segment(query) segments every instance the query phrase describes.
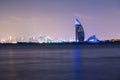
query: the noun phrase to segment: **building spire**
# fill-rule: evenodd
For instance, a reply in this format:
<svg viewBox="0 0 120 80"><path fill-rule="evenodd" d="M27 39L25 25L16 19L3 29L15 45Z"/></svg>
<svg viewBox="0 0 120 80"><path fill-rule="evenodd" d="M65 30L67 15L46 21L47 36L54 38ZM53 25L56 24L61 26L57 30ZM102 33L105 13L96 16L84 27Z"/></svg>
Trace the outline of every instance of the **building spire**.
<svg viewBox="0 0 120 80"><path fill-rule="evenodd" d="M81 24L78 17L76 17L75 20L75 25L81 25Z"/></svg>

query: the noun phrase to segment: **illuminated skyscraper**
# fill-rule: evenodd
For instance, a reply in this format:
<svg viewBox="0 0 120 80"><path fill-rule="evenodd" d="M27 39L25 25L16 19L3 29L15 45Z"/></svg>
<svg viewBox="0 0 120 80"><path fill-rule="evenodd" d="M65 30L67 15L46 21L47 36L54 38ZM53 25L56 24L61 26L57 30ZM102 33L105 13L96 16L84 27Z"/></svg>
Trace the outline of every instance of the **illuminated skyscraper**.
<svg viewBox="0 0 120 80"><path fill-rule="evenodd" d="M85 37L83 28L78 18L76 18L75 21L75 25L76 37L76 42L83 42L84 41L84 37Z"/></svg>

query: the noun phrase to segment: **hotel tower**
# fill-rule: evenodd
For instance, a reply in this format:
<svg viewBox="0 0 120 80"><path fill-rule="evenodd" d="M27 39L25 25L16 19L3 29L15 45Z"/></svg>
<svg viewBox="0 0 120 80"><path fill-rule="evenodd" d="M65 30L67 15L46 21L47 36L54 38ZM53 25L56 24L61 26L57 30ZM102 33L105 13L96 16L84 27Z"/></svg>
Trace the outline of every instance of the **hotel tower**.
<svg viewBox="0 0 120 80"><path fill-rule="evenodd" d="M83 28L78 18L76 18L75 21L75 28L76 38L76 42L84 42L84 39L85 37Z"/></svg>

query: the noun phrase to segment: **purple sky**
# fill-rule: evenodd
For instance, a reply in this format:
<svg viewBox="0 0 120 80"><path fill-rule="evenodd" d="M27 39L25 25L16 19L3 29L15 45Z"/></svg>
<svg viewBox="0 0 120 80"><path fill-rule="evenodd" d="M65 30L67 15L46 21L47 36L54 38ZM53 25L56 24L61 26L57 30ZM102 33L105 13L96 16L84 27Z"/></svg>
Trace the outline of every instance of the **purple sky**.
<svg viewBox="0 0 120 80"><path fill-rule="evenodd" d="M82 24L85 31L86 39L92 35L96 35L98 38L102 40L107 39L120 39L120 0L0 0L0 38L7 38L8 36L21 37L21 36L25 37L42 35L46 35L51 37L52 38L65 39L67 40L73 38L74 40L75 33L74 20L75 16L78 16Z"/></svg>

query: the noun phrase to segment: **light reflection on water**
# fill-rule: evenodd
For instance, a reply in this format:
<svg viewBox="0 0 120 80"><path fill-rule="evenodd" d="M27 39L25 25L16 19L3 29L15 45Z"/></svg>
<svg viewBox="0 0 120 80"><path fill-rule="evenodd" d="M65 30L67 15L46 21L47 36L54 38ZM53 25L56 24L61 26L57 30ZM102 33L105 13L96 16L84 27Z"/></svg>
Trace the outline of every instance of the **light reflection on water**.
<svg viewBox="0 0 120 80"><path fill-rule="evenodd" d="M4 70L0 73L1 74L3 75L0 75L0 80L79 80L80 78L80 59L79 50L75 49L65 49L61 50L57 49L46 50L32 49L28 50L22 49L13 49L11 48L7 50L1 50L0 60L1 61L0 66L0 70Z"/></svg>
<svg viewBox="0 0 120 80"><path fill-rule="evenodd" d="M0 80L120 80L119 73L120 75L120 49L118 48L95 48L96 47L92 48L88 49L89 48L84 49L80 49L78 45L77 45L72 49L49 49L40 49L36 48L32 49L29 49L29 47L26 49L21 48L17 49L10 48L8 49L0 49Z"/></svg>
<svg viewBox="0 0 120 80"><path fill-rule="evenodd" d="M73 69L75 74L73 76L73 80L82 80L81 71L80 73L81 67L81 62L80 55L81 57L80 52L80 50L78 45L76 45L74 51L74 61L72 62L74 62L73 66L74 64L74 69Z"/></svg>
<svg viewBox="0 0 120 80"><path fill-rule="evenodd" d="M8 67L9 65L8 70L8 80L15 80L15 77L14 79L15 75L15 69L14 64L15 66L14 59L14 53L12 49L9 50L9 54Z"/></svg>

